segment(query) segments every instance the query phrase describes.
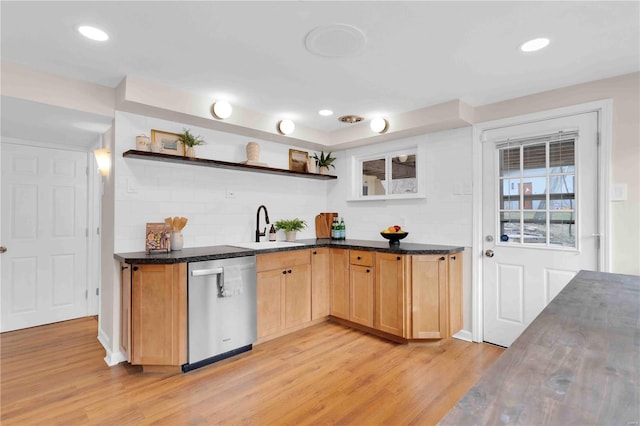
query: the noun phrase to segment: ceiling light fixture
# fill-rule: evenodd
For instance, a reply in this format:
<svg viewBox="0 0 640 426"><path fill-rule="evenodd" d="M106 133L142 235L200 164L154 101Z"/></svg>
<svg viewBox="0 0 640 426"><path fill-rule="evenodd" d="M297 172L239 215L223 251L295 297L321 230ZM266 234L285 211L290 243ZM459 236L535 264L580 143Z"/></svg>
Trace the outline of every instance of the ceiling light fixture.
<svg viewBox="0 0 640 426"><path fill-rule="evenodd" d="M319 111L318 110L318 114L322 116L329 116L333 115L333 111L328 109L323 109Z"/></svg>
<svg viewBox="0 0 640 426"><path fill-rule="evenodd" d="M388 127L388 123L386 119L379 117L375 117L377 118L372 119L370 123L370 126L371 130L377 133L383 133L387 131Z"/></svg>
<svg viewBox="0 0 640 426"><path fill-rule="evenodd" d="M279 121L277 127L278 132L283 135L288 135L292 133L295 129L295 125L293 121L288 119L284 119L284 120Z"/></svg>
<svg viewBox="0 0 640 426"><path fill-rule="evenodd" d="M527 53L534 52L542 49L548 46L551 41L547 38L538 38L527 41L520 46L520 51Z"/></svg>
<svg viewBox="0 0 640 426"><path fill-rule="evenodd" d="M352 124L360 122L364 120L364 117L359 116L355 115L346 115L338 118L339 121L342 122Z"/></svg>
<svg viewBox="0 0 640 426"><path fill-rule="evenodd" d="M91 26L82 25L77 27L78 32L87 38L96 41L107 41L109 38L108 34L102 30Z"/></svg>
<svg viewBox="0 0 640 426"><path fill-rule="evenodd" d="M231 116L233 110L231 105L225 101L217 101L212 105L211 109L211 113L214 118L221 119L225 119Z"/></svg>

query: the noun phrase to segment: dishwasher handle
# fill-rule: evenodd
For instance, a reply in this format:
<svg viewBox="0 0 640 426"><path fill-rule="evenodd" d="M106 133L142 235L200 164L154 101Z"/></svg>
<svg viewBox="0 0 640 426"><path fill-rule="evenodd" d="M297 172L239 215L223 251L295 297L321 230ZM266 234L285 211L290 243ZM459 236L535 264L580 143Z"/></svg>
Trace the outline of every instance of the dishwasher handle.
<svg viewBox="0 0 640 426"><path fill-rule="evenodd" d="M224 268L222 267L215 267L217 268L206 269L192 270L191 275L194 277L201 276L205 276L223 274L224 272Z"/></svg>

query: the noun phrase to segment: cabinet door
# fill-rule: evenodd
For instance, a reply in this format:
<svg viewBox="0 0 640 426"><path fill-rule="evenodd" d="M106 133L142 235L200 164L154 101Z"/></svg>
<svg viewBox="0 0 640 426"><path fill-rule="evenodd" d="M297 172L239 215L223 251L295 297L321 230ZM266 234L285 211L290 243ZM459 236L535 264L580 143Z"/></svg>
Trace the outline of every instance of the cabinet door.
<svg viewBox="0 0 640 426"><path fill-rule="evenodd" d="M448 298L447 291L447 257L440 255L418 255L412 257L411 265L412 275L412 338L444 338L448 336L447 305Z"/></svg>
<svg viewBox="0 0 640 426"><path fill-rule="evenodd" d="M382 331L399 336L405 337L406 312L405 301L405 274L406 256L387 253L376 253L375 258L375 294L374 327Z"/></svg>
<svg viewBox="0 0 640 426"><path fill-rule="evenodd" d="M331 279L331 295L330 314L335 317L349 320L349 300L350 296L349 283L350 276L349 271L349 250L345 249L335 249L330 249Z"/></svg>
<svg viewBox="0 0 640 426"><path fill-rule="evenodd" d="M284 279L283 269L266 271L257 273L257 334L258 338L272 334L279 331L283 328L282 307L282 283Z"/></svg>
<svg viewBox="0 0 640 426"><path fill-rule="evenodd" d="M350 265L350 315L349 320L369 327L373 327L374 301L374 274L373 267L356 265Z"/></svg>
<svg viewBox="0 0 640 426"><path fill-rule="evenodd" d="M120 288L121 294L121 300L120 343L120 349L126 356L127 361L131 363L131 354L130 350L131 346L131 269L132 265L121 263L121 284Z"/></svg>
<svg viewBox="0 0 640 426"><path fill-rule="evenodd" d="M310 265L302 265L294 266L286 270L284 275L284 299L283 303L284 309L284 328L289 328L296 325L302 324L311 320L311 270Z"/></svg>
<svg viewBox="0 0 640 426"><path fill-rule="evenodd" d="M328 248L311 249L311 259L312 265L311 270L312 282L311 280L312 294L311 299L312 305L311 310L312 314L311 318L314 320L319 318L328 316L330 312L330 252Z"/></svg>
<svg viewBox="0 0 640 426"><path fill-rule="evenodd" d="M132 321L131 352L132 364L177 366L186 363L187 342L186 338L187 310L186 287L187 276L186 263L178 264L154 264L132 265L132 293L131 297L132 305L131 313Z"/></svg>
<svg viewBox="0 0 640 426"><path fill-rule="evenodd" d="M449 262L448 266L449 306L449 335L453 335L463 328L463 317L462 313L463 307L462 295L463 279L463 252L448 255Z"/></svg>

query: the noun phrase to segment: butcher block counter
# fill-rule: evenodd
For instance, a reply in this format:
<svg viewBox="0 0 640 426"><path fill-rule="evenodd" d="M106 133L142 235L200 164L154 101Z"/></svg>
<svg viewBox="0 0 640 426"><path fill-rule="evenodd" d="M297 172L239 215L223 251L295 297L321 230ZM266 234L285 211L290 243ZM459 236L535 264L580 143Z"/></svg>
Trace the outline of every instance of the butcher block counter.
<svg viewBox="0 0 640 426"><path fill-rule="evenodd" d="M441 421L440 425L483 425L487 424L536 425L638 425L640 420L640 315L640 277L636 276L581 271L572 280L543 311L513 344Z"/></svg>

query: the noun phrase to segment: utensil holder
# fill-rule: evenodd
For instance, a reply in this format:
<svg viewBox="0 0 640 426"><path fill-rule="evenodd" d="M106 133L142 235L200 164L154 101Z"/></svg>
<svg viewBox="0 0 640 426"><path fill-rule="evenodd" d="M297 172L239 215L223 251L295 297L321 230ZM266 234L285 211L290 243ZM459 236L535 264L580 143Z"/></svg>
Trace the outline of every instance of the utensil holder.
<svg viewBox="0 0 640 426"><path fill-rule="evenodd" d="M170 237L171 249L173 251L181 250L182 249L184 244L183 235L181 232L173 232Z"/></svg>

